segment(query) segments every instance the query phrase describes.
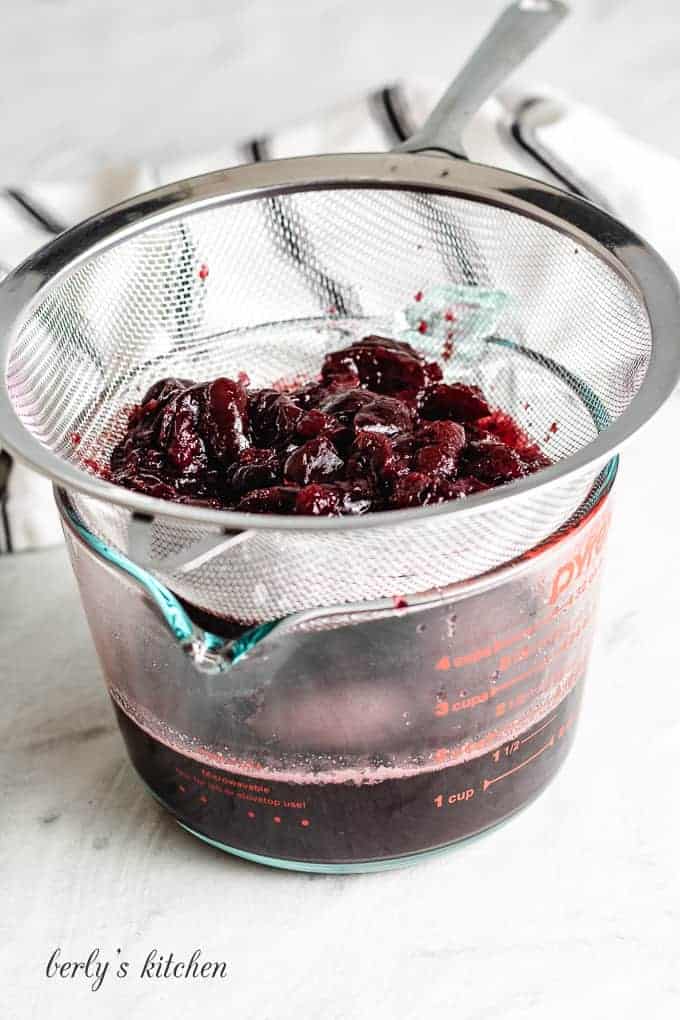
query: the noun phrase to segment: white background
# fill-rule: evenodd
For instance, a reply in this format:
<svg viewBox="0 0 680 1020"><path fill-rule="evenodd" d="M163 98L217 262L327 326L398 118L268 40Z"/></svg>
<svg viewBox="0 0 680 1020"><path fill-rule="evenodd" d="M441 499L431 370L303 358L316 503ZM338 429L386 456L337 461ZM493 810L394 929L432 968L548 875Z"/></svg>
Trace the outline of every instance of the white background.
<svg viewBox="0 0 680 1020"><path fill-rule="evenodd" d="M0 182L45 175L83 172L94 162L146 155L161 158L219 148L224 141L258 134L400 77L428 73L439 79L456 70L503 3L496 0L196 0L11 0L3 5L0 38ZM573 0L573 13L546 47L526 64L525 77L547 81L619 118L631 131L680 155L680 19L676 4L667 0Z"/></svg>
<svg viewBox="0 0 680 1020"><path fill-rule="evenodd" d="M680 1014L680 900L678 774L680 723L677 644L680 591L676 434L680 403L677 392L664 414L627 450L620 479L596 645L575 750L544 798L497 833L410 871L350 878L289 875L250 866L207 848L179 830L142 789L124 755L63 549L0 560L0 1017L5 1020L232 1018L236 1020L599 1020L672 1020ZM213 150L225 139L252 135L413 71L441 76L459 65L499 6L489 0L281 3L23 0L3 9L0 37L0 181L84 173L97 162ZM576 14L523 72L601 107L639 135L680 155L680 19L674 4L657 0L576 2ZM70 958L81 959L96 945L111 959L119 948L137 966L152 947L187 954L198 945L209 959L227 959L232 976L223 984L108 980L100 991L43 978L47 957L58 944Z"/></svg>

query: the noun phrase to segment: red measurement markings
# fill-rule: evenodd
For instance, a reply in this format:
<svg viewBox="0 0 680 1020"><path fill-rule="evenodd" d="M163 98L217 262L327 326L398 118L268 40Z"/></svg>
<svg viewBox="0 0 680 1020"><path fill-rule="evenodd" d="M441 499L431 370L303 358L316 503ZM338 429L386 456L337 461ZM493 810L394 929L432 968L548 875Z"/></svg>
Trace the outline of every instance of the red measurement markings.
<svg viewBox="0 0 680 1020"><path fill-rule="evenodd" d="M456 656L452 659L448 656L444 656L437 661L434 668L440 671L472 665L501 652L523 640L527 640L535 636L538 631L552 623L563 611L565 607L561 605L552 608L544 615L520 630L503 634L494 638L486 645L477 648L472 651ZM569 603L573 604L574 598Z"/></svg>
<svg viewBox="0 0 680 1020"><path fill-rule="evenodd" d="M552 723L557 717L557 713L545 722L538 728L530 734L520 740L520 744L525 744L531 740L540 733Z"/></svg>
<svg viewBox="0 0 680 1020"><path fill-rule="evenodd" d="M483 791L486 792L490 786L515 773L535 760L549 748L553 746L555 742L555 734L552 734L549 740L535 753L517 765L498 776L491 779L483 779Z"/></svg>
<svg viewBox="0 0 680 1020"><path fill-rule="evenodd" d="M534 623L520 630L506 633L489 640L488 644L457 656L443 655L435 664L435 671L447 671L451 669L457 669L476 664L484 659L489 658L499 653L523 640L527 640L535 636L538 631L554 622L557 618L568 610L579 600L598 577L599 572L596 567L582 582L578 589L571 592L566 600L558 605L553 606L546 614L534 621Z"/></svg>
<svg viewBox="0 0 680 1020"><path fill-rule="evenodd" d="M561 740L572 728L576 720L576 716L571 714L567 719L559 728L557 735L558 740Z"/></svg>
<svg viewBox="0 0 680 1020"><path fill-rule="evenodd" d="M456 803L465 802L474 797L475 791L473 787L468 789L447 795L445 794L439 794L433 798L434 806L439 809L446 804L454 807Z"/></svg>
<svg viewBox="0 0 680 1020"><path fill-rule="evenodd" d="M540 640L534 643L525 645L509 654L501 656L498 666L499 671L502 673L534 656L540 651L553 644L574 625L574 623L561 622Z"/></svg>
<svg viewBox="0 0 680 1020"><path fill-rule="evenodd" d="M577 642L592 623L592 617L583 617L573 628L567 631L565 639L555 647L538 662L523 672L481 692L456 702L451 703L446 700L440 700L435 704L434 713L437 717L444 717L451 714L474 708L479 705L496 698L502 693L516 686L538 673L542 673L555 664ZM564 628L560 627L550 638L550 643L562 635ZM537 653L549 642L544 640L538 648L532 649L532 655ZM497 714L501 714L505 709L497 709Z"/></svg>
<svg viewBox="0 0 680 1020"><path fill-rule="evenodd" d="M495 638L485 645L466 653L456 656L452 659L448 656L442 657L436 664L435 668L440 671L473 665L500 652L518 642L533 637L542 627L551 623L557 614L554 608L546 614L527 627Z"/></svg>
<svg viewBox="0 0 680 1020"><path fill-rule="evenodd" d="M566 695L574 689L585 673L587 659L587 655L572 668L562 673L552 673L520 697L497 706L496 715L502 715L507 710L518 707L532 697L548 692L551 703L547 711L553 711ZM438 748L434 753L434 760L439 763L447 762L451 764L460 762L491 750L510 738L517 729L518 721L515 717L503 726L490 730L482 737L476 740L467 741L462 745Z"/></svg>
<svg viewBox="0 0 680 1020"><path fill-rule="evenodd" d="M494 639L490 644L451 659L449 656L443 656L435 664L435 670L440 671L446 671L452 668L458 669L475 664L486 658L490 658L523 640L528 640L535 636L542 628L553 623L563 611L565 607L560 606L539 619L532 625L514 633Z"/></svg>
<svg viewBox="0 0 680 1020"><path fill-rule="evenodd" d="M492 754L492 758L495 763L499 762L502 754L506 757L511 757L514 753L520 749L521 744L519 740L515 740L510 743L506 744L504 748L495 750Z"/></svg>
<svg viewBox="0 0 680 1020"><path fill-rule="evenodd" d="M234 777L215 772L206 768L202 768L201 773L204 777L211 780L228 786L241 788L250 792L254 792L266 794L271 792L270 786L251 780L240 780Z"/></svg>
<svg viewBox="0 0 680 1020"><path fill-rule="evenodd" d="M523 692L518 693L506 701L497 703L495 713L497 718L502 716L507 712L521 707L527 703L530 699L547 691L557 691L562 685L565 689L564 694L568 693L585 673L587 658L582 659L573 668L560 672L554 670L543 680L539 684L532 687Z"/></svg>

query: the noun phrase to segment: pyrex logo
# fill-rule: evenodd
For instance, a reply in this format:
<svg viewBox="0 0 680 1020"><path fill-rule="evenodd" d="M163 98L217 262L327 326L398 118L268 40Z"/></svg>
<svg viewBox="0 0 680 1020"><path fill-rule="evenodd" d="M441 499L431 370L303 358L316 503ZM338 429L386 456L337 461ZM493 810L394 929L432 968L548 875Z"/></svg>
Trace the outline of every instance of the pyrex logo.
<svg viewBox="0 0 680 1020"><path fill-rule="evenodd" d="M560 565L554 576L551 589L550 604L554 605L562 594L574 583L580 579L594 561L601 557L604 548L609 522L608 514L591 535L579 546L570 559Z"/></svg>

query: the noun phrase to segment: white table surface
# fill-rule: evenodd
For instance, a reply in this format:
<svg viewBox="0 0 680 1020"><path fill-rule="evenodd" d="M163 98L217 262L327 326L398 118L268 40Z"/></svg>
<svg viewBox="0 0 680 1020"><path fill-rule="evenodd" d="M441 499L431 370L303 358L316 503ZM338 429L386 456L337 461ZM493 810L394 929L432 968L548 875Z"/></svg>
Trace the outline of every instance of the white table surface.
<svg viewBox="0 0 680 1020"><path fill-rule="evenodd" d="M145 793L125 757L63 549L0 559L3 620L0 636L2 860L3 909L0 914L3 1018L179 1018L212 1015L249 1020L319 1017L328 1020L417 1020L451 1016L474 1020L672 1019L680 1014L680 873L678 868L680 719L677 648L680 589L677 485L665 477L678 461L669 446L680 416L680 394L665 411L626 452L620 477L599 624L582 717L573 752L555 781L533 806L491 835L406 871L351 877L304 876L252 866L206 847L181 830ZM231 977L220 983L107 978L97 993L80 981L47 980L43 975L48 956L59 945L70 960L83 958L95 945L109 959L119 949L137 967L151 948L187 955L198 946L206 959L226 959Z"/></svg>
<svg viewBox="0 0 680 1020"><path fill-rule="evenodd" d="M667 477L677 469L678 393L666 410L625 453L583 716L572 755L551 787L531 808L492 835L408 871L344 878L279 873L231 859L186 835L145 793L127 761L63 549L0 559L0 1015L2 1020L219 1016L250 1020L431 1020L574 1020L670 1020L680 1014L680 868L678 621L680 613L679 483ZM80 172L101 159L171 156L215 146L216 131L241 138L406 73L458 65L499 5L488 0L469 5L405 2L239 3L119 2L105 6L85 0L57 3L29 1L4 12L0 37L1 181ZM663 0L582 0L575 16L527 70L619 117L629 128L680 155L680 135L669 133L680 99L680 19ZM150 948L227 960L231 974L225 982L107 980L94 994L84 981L46 980L44 964L58 945L68 959L82 959L94 948L114 960L117 948L137 968Z"/></svg>

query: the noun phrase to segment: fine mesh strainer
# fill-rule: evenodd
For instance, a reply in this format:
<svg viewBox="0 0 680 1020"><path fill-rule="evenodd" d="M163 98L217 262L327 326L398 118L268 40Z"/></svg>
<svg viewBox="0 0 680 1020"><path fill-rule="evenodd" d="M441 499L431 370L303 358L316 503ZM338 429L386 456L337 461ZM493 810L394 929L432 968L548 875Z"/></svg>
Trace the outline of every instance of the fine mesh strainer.
<svg viewBox="0 0 680 1020"><path fill-rule="evenodd" d="M549 28L561 5L523 2L508 11L477 55L484 73L472 89L469 66L437 107L424 129L396 153L299 158L235 168L169 185L119 205L60 236L10 275L0 289L1 344L0 433L3 443L65 488L82 523L96 538L145 567L188 603L244 623L262 623L299 611L428 591L481 573L532 548L574 516L614 452L656 410L672 390L680 370L680 305L674 277L657 254L623 225L588 202L531 179L461 160L459 132L471 105L458 104L462 90L474 106ZM281 518L163 502L113 485L98 474L125 428L127 411L156 379L172 375L199 380L246 371L254 387L316 374L324 353L369 333L395 334L413 293L432 284L453 289L473 311L493 294L503 295L488 334L457 337L472 356L442 363L446 378L478 383L496 405L512 413L542 445L554 463L540 473L494 490L442 505L335 519ZM417 337L428 358L442 355L434 339ZM521 46L508 34L519 18L525 38Z"/></svg>

